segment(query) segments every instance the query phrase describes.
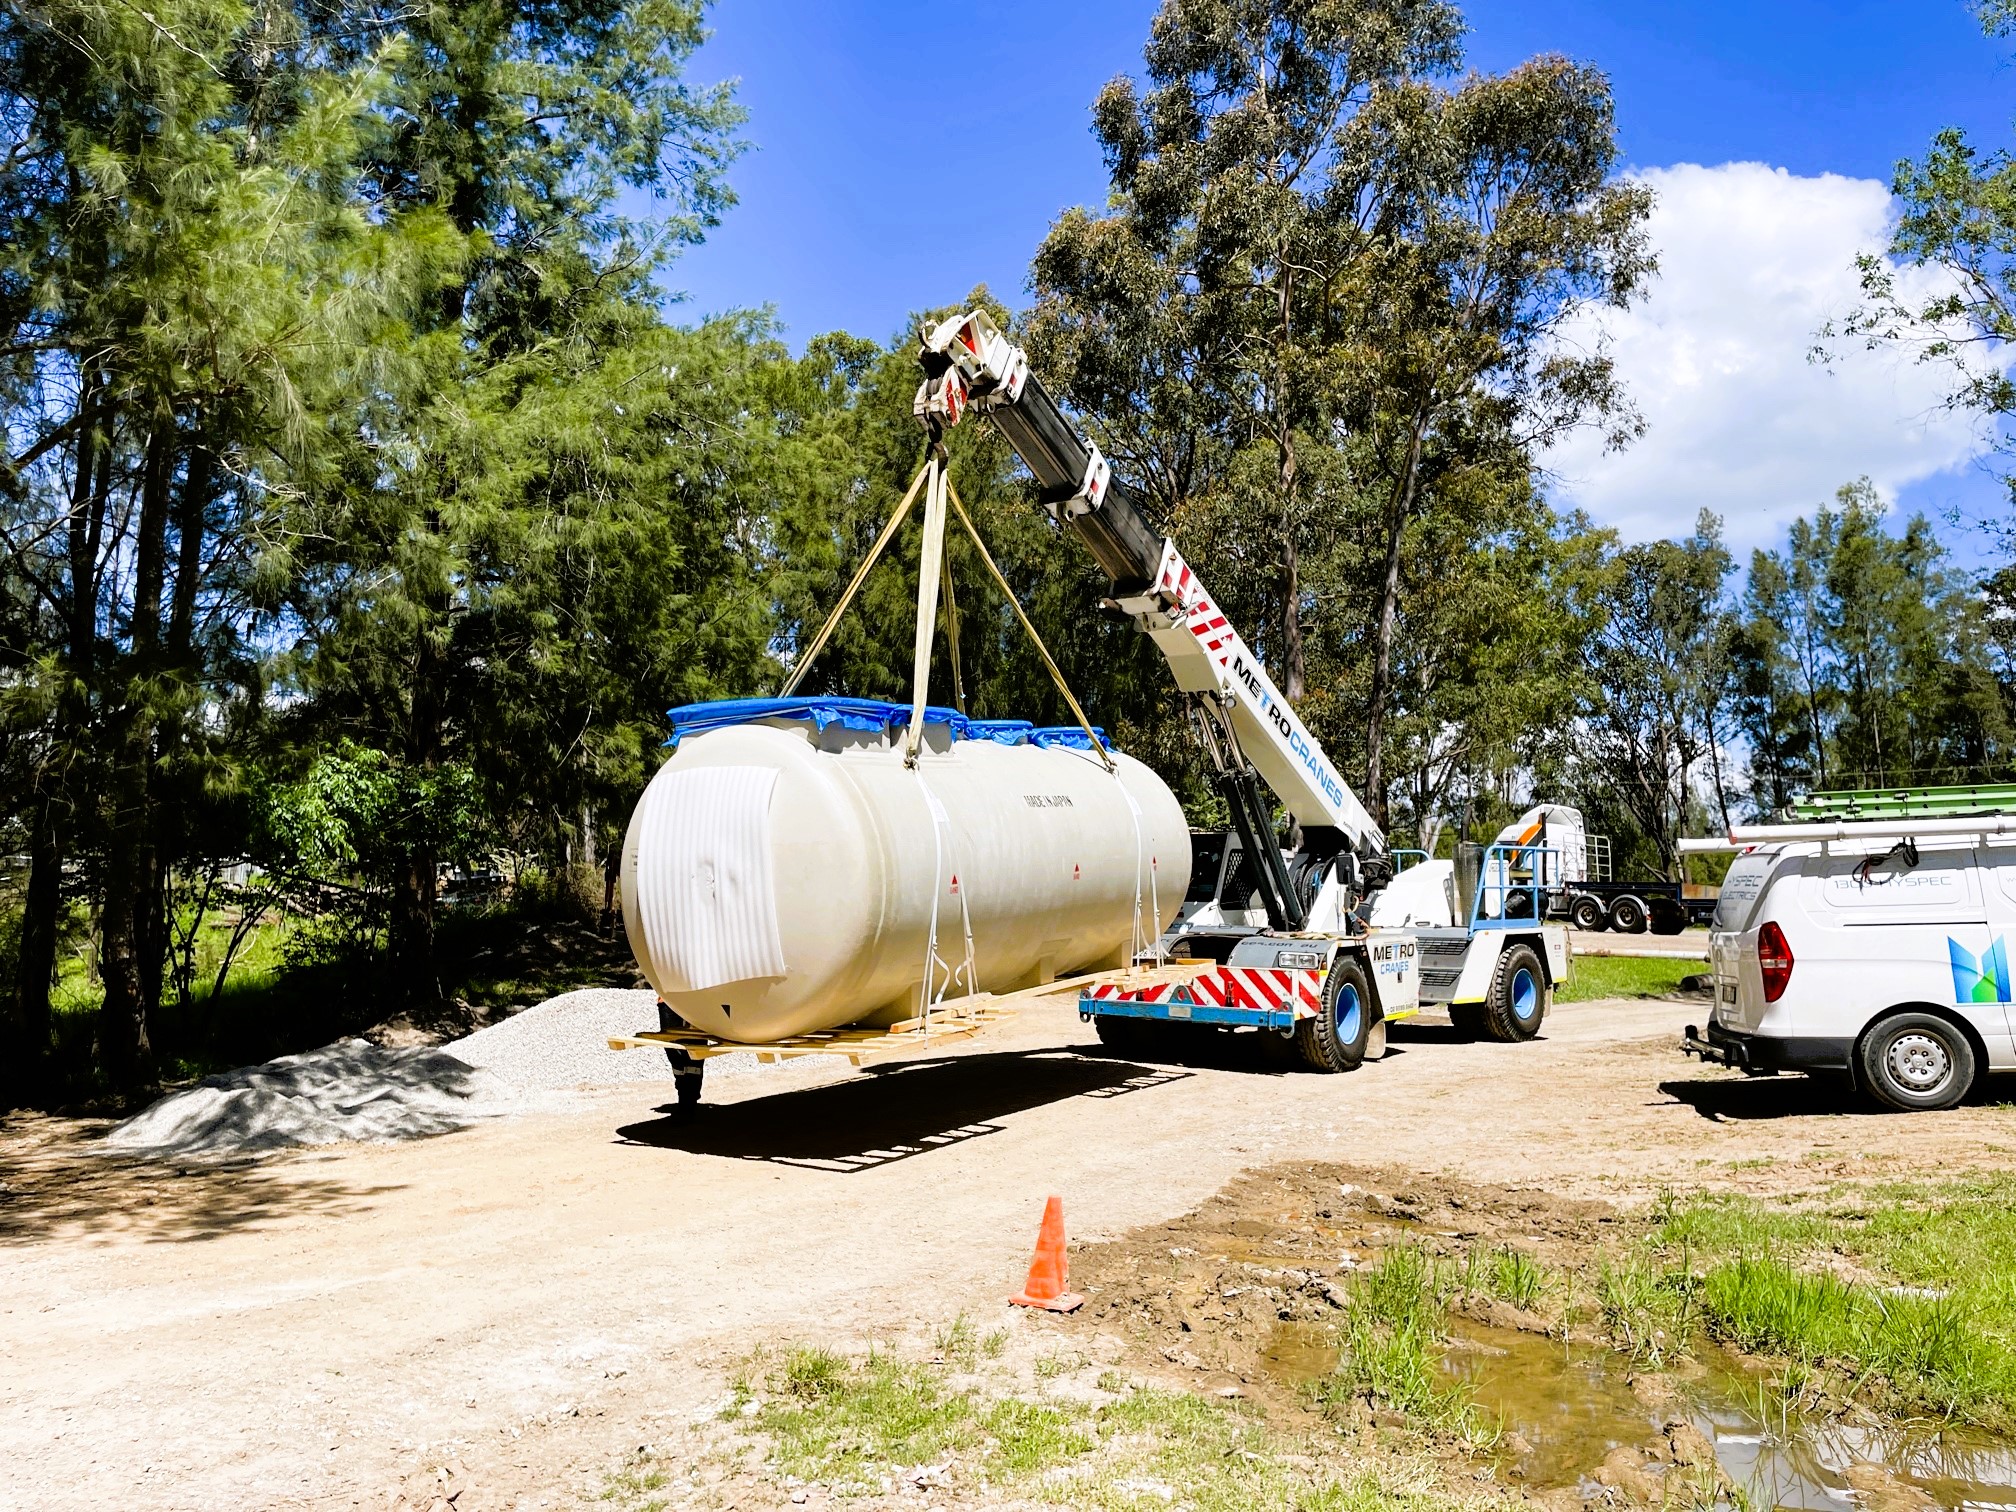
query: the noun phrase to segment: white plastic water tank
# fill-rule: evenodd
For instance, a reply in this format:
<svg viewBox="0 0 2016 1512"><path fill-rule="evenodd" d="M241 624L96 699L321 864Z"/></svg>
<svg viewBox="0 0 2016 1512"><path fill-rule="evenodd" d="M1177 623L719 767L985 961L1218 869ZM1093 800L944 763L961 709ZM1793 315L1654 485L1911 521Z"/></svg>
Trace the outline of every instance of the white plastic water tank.
<svg viewBox="0 0 2016 1512"><path fill-rule="evenodd" d="M946 997L963 994L969 919L976 990L1000 992L1127 960L1173 920L1190 873L1189 831L1176 797L1148 767L1120 753L1110 773L1086 743L1012 722L974 723L937 710L918 767L905 769L901 745L908 708L856 700L748 700L674 710L679 747L645 790L626 833L622 872L625 926L638 963L666 1003L695 1028L752 1044L849 1024L895 1022L918 1012L935 917L938 987L949 968L963 972Z"/></svg>

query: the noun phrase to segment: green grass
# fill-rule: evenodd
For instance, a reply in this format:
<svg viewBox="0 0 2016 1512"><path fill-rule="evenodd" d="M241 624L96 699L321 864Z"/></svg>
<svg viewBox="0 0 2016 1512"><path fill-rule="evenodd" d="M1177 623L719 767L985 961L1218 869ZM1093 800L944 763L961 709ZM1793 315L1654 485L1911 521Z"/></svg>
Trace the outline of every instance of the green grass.
<svg viewBox="0 0 2016 1512"><path fill-rule="evenodd" d="M1335 1452L1311 1454L1309 1442L1287 1439L1246 1403L1216 1401L1179 1390L1133 1387L1113 1371L1101 1373L1099 1388L1113 1399L1099 1405L1077 1398L949 1385L950 1353L968 1353L955 1340L939 1361L918 1361L875 1350L857 1358L804 1346L745 1370L725 1419L762 1436L766 1480L824 1485L839 1500L902 1491L909 1471L950 1462L949 1481L969 1499L977 1490L1055 1506L1114 1512L1160 1512L1175 1500L1200 1512L1440 1512L1457 1504L1428 1492L1429 1473L1404 1476L1347 1466ZM603 1497L632 1506L665 1483L649 1462L624 1466L605 1480ZM1070 1355L1051 1355L1078 1369L1090 1368ZM956 1319L935 1342L945 1343L960 1326ZM1384 1284L1398 1293L1398 1275Z"/></svg>
<svg viewBox="0 0 2016 1512"><path fill-rule="evenodd" d="M1573 960L1568 979L1556 989L1556 1000L1564 1003L1613 998L1641 998L1677 995L1682 978L1707 971L1707 961L1663 958L1577 955Z"/></svg>
<svg viewBox="0 0 2016 1512"><path fill-rule="evenodd" d="M1419 1247L1409 1244L1386 1250L1378 1265L1356 1273L1351 1281L1337 1369L1317 1387L1318 1399L1334 1407L1358 1398L1391 1408L1426 1430L1454 1435L1482 1448L1494 1434L1476 1413L1468 1393L1445 1382L1439 1369L1449 1301L1460 1284L1454 1267L1441 1267Z"/></svg>
<svg viewBox="0 0 2016 1512"><path fill-rule="evenodd" d="M1747 1351L1781 1358L1794 1381L1825 1373L1842 1390L1889 1410L1932 1414L2002 1428L2016 1427L2016 1175L1998 1174L1931 1184L1885 1183L1837 1187L1815 1205L1788 1208L1738 1196L1668 1203L1652 1244L1665 1261L1695 1285L1700 1320L1711 1334Z"/></svg>

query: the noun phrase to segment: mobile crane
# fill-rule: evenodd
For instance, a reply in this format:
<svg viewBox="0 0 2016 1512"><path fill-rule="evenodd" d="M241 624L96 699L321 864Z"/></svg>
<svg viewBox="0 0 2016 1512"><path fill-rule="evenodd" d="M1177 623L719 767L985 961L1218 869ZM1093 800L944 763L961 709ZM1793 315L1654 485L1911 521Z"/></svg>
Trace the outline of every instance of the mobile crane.
<svg viewBox="0 0 2016 1512"><path fill-rule="evenodd" d="M1184 912L1144 965L1186 958L1202 969L1151 971L1135 982L1097 985L1080 996L1079 1010L1109 1044L1135 1047L1157 1022L1268 1030L1292 1037L1304 1061L1318 1070L1345 1071L1384 1052L1386 1024L1427 1004L1445 1004L1457 1026L1501 1040L1531 1039L1569 965L1565 930L1542 922L1540 900L1519 877L1539 874L1533 847L1493 846L1477 874L1458 880L1454 863L1389 850L1380 829L1172 541L1154 531L1097 446L1070 421L1015 345L984 311L973 311L923 332L915 415L936 437L970 411L988 417L1034 476L1045 511L1083 542L1112 583L1109 603L1152 639L1167 661L1232 819L1234 833L1201 846ZM1300 828L1300 845L1291 855L1279 846L1265 784ZM1228 898L1227 892L1257 894L1265 925L1250 921L1252 896Z"/></svg>

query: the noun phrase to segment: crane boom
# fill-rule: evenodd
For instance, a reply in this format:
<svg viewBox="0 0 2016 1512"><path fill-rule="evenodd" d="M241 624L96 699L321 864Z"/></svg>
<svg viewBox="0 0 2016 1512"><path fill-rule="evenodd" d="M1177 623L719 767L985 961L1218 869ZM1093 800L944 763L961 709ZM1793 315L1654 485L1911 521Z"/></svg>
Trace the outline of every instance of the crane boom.
<svg viewBox="0 0 2016 1512"><path fill-rule="evenodd" d="M1029 367L1027 354L1004 335L984 311L948 319L924 335L919 359L927 374L916 399L916 412L927 424L954 425L968 407L988 415L1037 479L1042 506L1081 538L1113 583L1113 604L1131 616L1161 650L1180 689L1195 699L1202 731L1250 854L1280 855L1266 833L1265 805L1251 784L1257 774L1305 829L1335 831L1334 848L1347 847L1366 860L1384 855L1383 834L1171 540L1155 532L1096 446L1072 423ZM1276 864L1274 885L1262 885L1276 928L1300 926L1284 864Z"/></svg>

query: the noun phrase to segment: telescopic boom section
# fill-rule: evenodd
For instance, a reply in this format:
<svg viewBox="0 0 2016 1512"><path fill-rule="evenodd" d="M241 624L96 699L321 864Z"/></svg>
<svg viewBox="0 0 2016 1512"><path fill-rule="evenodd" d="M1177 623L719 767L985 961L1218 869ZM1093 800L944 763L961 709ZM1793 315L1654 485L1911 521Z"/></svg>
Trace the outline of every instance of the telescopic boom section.
<svg viewBox="0 0 2016 1512"><path fill-rule="evenodd" d="M987 413L1035 476L1044 508L1081 538L1112 581L1114 601L1157 643L1183 692L1198 696L1206 737L1223 778L1233 784L1257 772L1304 828L1329 828L1363 858L1384 854L1383 835L1172 542L1155 533L1096 446L1073 425L1029 368L1026 353L1006 338L984 311L948 320L925 334L919 360L927 373L914 405L920 421L943 426L953 425L968 408Z"/></svg>

